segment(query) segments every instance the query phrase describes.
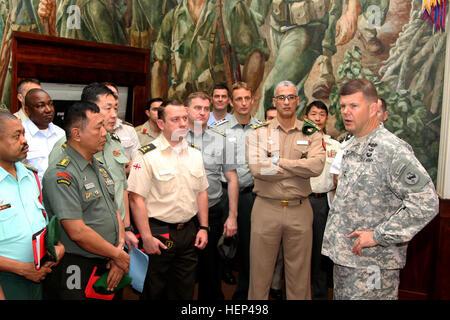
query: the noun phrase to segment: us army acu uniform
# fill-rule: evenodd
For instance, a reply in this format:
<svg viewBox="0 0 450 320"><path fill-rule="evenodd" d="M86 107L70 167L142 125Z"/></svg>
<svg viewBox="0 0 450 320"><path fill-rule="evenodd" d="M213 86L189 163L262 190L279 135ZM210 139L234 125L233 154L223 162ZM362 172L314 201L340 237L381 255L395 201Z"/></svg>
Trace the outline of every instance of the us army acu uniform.
<svg viewBox="0 0 450 320"><path fill-rule="evenodd" d="M323 143L322 134L313 122L296 120L295 127L287 132L282 129L277 119L273 119L266 125L249 134L247 142L248 163L255 180L254 191L257 195L252 211L251 228L250 263L250 283L248 299L268 299L269 291L275 264L281 242L283 247L285 270L286 296L288 300L311 299L310 274L310 268L312 241L313 212L308 197L311 192L310 177L318 176L322 172L325 160L325 151Z"/></svg>
<svg viewBox="0 0 450 320"><path fill-rule="evenodd" d="M432 181L426 171L415 157L409 145L381 126L379 126L367 136L353 139L344 149L343 161L335 198L331 206L323 240L322 254L329 256L335 264L334 275L334 298L339 299L397 299L400 269L405 265L408 242L438 213L438 198ZM373 240L379 245L362 249L362 257L351 252L355 239L346 238L349 234L357 230L373 231Z"/></svg>
<svg viewBox="0 0 450 320"><path fill-rule="evenodd" d="M256 18L258 25L263 25L267 15L270 11L270 34L271 46L275 59L273 67L265 79L257 115L258 118L263 118L265 110L272 106L272 99L275 86L280 82L287 79L296 84L299 94L301 104L297 111L299 115L305 106L307 101L304 91L304 85L316 60L320 56L325 67L331 69L331 57L336 53L335 38L335 31L336 23L342 12L342 0L333 1L329 0L253 0L250 7ZM332 77L332 71L327 73Z"/></svg>
<svg viewBox="0 0 450 320"><path fill-rule="evenodd" d="M117 246L119 239L119 223L116 204L114 202L114 182L111 175L102 162L93 157L91 163L68 144L62 151L58 161L52 162L44 175L43 182L43 197L45 206L50 216L57 216L60 221L67 219L69 220L80 219L110 244ZM72 241L63 228L61 235L61 241L67 252L55 270L48 279L46 286L47 293L51 299L85 299L84 292L90 276L95 266L106 271L106 264L108 260L104 257L88 252ZM70 276L76 272L79 277L80 286L70 286ZM74 267L79 268L75 272Z"/></svg>
<svg viewBox="0 0 450 320"><path fill-rule="evenodd" d="M230 160L227 164L226 153L226 134L213 128L208 128L198 135L194 135L193 131L189 130L185 140L194 147L199 149L202 153L205 170L209 186L207 190L208 196L208 221L210 229L208 236L208 244L199 254L198 283L199 281L198 294L198 300L224 300L221 284L221 259L217 248L217 244L224 231L224 222L228 214L227 209L228 205L222 201L222 196L224 191L220 180L223 173L235 170L237 166Z"/></svg>
<svg viewBox="0 0 450 320"><path fill-rule="evenodd" d="M234 115L222 120L213 125L215 129L226 134L226 144L227 162L238 164L237 169L239 184L238 217L238 232L239 236L238 249L238 253L240 264L238 284L232 299L241 299L246 300L248 295L248 291L250 264L250 223L253 204L256 196L253 192L254 183L252 174L248 165L246 158L246 139L248 134L264 124L251 116L249 124L243 125L239 123Z"/></svg>
<svg viewBox="0 0 450 320"><path fill-rule="evenodd" d="M154 133L151 129L149 124L147 120L145 123L135 128L136 133L140 142L141 146L143 146L147 145L157 138L158 134Z"/></svg>
<svg viewBox="0 0 450 320"><path fill-rule="evenodd" d="M96 159L101 161L111 174L114 184L115 195L114 199L123 221L125 215L125 207L123 199L123 194L127 187L127 180L125 172L125 166L129 161L127 157L125 156L123 148L117 135L113 134L108 134L106 137L106 143L103 150L93 155ZM56 142L49 156L49 167L51 162L59 161L60 156L67 145L65 143L65 137Z"/></svg>
<svg viewBox="0 0 450 320"><path fill-rule="evenodd" d="M133 162L128 181L128 191L135 193L145 198L145 205L149 220L150 230L153 236L169 233L169 239L162 239L169 250L162 250L161 255L154 254L149 256L149 264L141 299L193 300L196 275L197 259L197 250L194 245L197 232L194 219L198 212L197 195L208 188L208 184L200 151L188 145L185 139L173 148L162 134L161 135L149 145L140 148Z"/></svg>
<svg viewBox="0 0 450 320"><path fill-rule="evenodd" d="M180 0L178 6L167 13L162 23L153 51L152 55L155 60L166 62L171 66L171 84L169 89L168 98L172 99L176 98L182 101L191 93L197 91L211 92L213 87L214 83L226 83L225 72L217 27L216 36L212 42L216 9L216 0L205 0L198 23L194 24L189 11L187 0ZM244 65L253 52L259 51L268 58L268 50L264 40L260 34L251 12L244 1L232 0L223 0L223 21L225 32L225 36L237 57L239 64Z"/></svg>

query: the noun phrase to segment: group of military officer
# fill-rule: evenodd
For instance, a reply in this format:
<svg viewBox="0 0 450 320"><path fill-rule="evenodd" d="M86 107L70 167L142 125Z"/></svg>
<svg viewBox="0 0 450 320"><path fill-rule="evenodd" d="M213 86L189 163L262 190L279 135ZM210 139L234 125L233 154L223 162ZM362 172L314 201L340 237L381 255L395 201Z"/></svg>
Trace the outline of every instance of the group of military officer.
<svg viewBox="0 0 450 320"><path fill-rule="evenodd" d="M218 263L217 244L221 236L239 236L239 280L234 299L267 299L277 258L282 245L287 299L311 299L311 254L313 243L313 211L310 203L311 187L310 178L321 175L326 159L327 145L323 139L319 105L302 122L296 116L299 100L296 85L289 81L282 81L275 87L273 101L277 111L276 119L264 123L252 117L250 111L255 98L247 83L236 82L230 91L233 114L208 128L210 97L201 91L191 94L185 104L178 101L150 101L148 107L149 124L135 129L143 135L152 134L157 138L139 149L133 159L127 181L125 165L128 161L116 135L112 134L114 122L109 109L116 95L103 84L91 84L83 90L82 99L66 110L64 122L65 140L54 146L43 180L42 197L38 178L20 163L28 151L21 122L7 112L0 112L0 189L0 283L7 299L42 298L41 281L45 278L45 296L52 299L84 299L98 296L87 290L94 276L106 274L106 289L114 293L129 270L129 256L123 249L125 241L130 249L139 245L135 233L140 233L143 249L149 256L149 265L141 299L193 299L197 269L199 269L199 299L222 299ZM399 271L405 264L407 242L437 214L437 196L431 180L408 146L377 123L378 98L371 82L357 79L341 87L341 109L346 129L354 134L354 139L344 149L343 163L336 193L326 224L322 252L334 261L334 297L340 299L393 299L397 297ZM33 267L32 235L47 225L47 214L58 218L63 227L55 261L48 261L38 270ZM379 287L367 282L373 267L380 269ZM227 198L221 182L226 183Z"/></svg>

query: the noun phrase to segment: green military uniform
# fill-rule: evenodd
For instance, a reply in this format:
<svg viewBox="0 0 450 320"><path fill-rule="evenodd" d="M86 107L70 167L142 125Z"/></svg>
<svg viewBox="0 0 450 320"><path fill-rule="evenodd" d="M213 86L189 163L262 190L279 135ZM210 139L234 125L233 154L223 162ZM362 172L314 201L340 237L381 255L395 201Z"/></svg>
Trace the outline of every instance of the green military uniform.
<svg viewBox="0 0 450 320"><path fill-rule="evenodd" d="M304 90L304 85L317 58L322 55L330 58L336 52L335 41L335 31L336 23L342 12L342 0L331 1L327 0L274 0L270 1L264 0L252 0L251 9L254 14L259 25L263 24L268 13L271 12L270 19L271 48L274 50L273 54L276 58L272 69L265 80L257 116L261 120L264 116L264 111L272 105L273 92L276 85L283 80L289 80L296 84L299 92L301 104L296 113L300 115L307 102Z"/></svg>
<svg viewBox="0 0 450 320"><path fill-rule="evenodd" d="M160 26L164 17L169 10L176 6L176 0L165 0L161 1L147 0L132 0L131 25L126 28L130 43L128 43L132 46L150 49L154 41L156 40Z"/></svg>
<svg viewBox="0 0 450 320"><path fill-rule="evenodd" d="M125 170L125 164L129 162L129 161L125 155L123 148L118 137L115 135L108 134L106 137L106 143L104 149L94 155L95 158L103 163L110 173L114 182L115 202L123 220L125 216L125 208L123 200L123 192L128 188ZM61 155L66 147L65 141L65 137L56 142L49 156L49 168L52 162L59 161Z"/></svg>
<svg viewBox="0 0 450 320"><path fill-rule="evenodd" d="M58 162L52 162L44 175L43 182L43 196L45 206L50 216L56 215L60 220L69 219L82 219L86 225L94 230L107 241L113 245L117 245L119 236L119 225L117 217L117 208L114 202L114 182L105 165L94 157L91 164L68 144L62 151ZM71 240L63 229L61 236L61 241L64 245L67 253L77 254L89 258L97 258L101 257L84 250Z"/></svg>
<svg viewBox="0 0 450 320"><path fill-rule="evenodd" d="M157 138L159 134L155 134L150 128L148 121L145 122L145 123L135 128L136 133L140 142L141 146L144 146L150 143Z"/></svg>
<svg viewBox="0 0 450 320"><path fill-rule="evenodd" d="M211 54L211 39L216 12L216 0L207 0L204 5L198 23L194 24L190 14L186 0L181 0L176 8L172 9L165 17L153 49L153 59L171 64L171 84L168 95L169 99L177 98L182 101L191 92L198 91L211 92L214 83L226 83L222 54L217 34L213 43L214 47ZM243 65L254 51L261 51L268 59L268 49L260 33L252 15L244 1L232 0L223 0L223 21L226 37L237 57L239 64ZM210 66L210 60L214 60L214 65Z"/></svg>
<svg viewBox="0 0 450 320"><path fill-rule="evenodd" d="M61 37L122 45L127 45L128 43L122 18L120 2L109 0L66 0L58 6L56 21L57 34ZM78 11L80 15L79 27L75 24Z"/></svg>

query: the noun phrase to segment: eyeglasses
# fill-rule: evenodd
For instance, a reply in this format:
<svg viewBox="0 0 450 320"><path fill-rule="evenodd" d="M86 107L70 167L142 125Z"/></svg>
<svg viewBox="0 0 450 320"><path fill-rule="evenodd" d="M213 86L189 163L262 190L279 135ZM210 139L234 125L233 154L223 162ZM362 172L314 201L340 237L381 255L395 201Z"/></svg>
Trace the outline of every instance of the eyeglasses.
<svg viewBox="0 0 450 320"><path fill-rule="evenodd" d="M284 102L286 98L290 101L294 101L298 96L296 95L292 95L292 94L287 96L283 95L280 95L275 97L275 99L276 99L280 102Z"/></svg>

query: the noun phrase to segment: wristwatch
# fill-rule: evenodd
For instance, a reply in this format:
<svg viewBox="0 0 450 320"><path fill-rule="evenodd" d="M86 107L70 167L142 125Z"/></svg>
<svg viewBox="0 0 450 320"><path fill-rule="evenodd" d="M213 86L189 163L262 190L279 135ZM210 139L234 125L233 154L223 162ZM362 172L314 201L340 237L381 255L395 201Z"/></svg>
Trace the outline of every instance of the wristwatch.
<svg viewBox="0 0 450 320"><path fill-rule="evenodd" d="M205 231L210 232L210 227L208 226L199 226L199 229L203 230L207 230Z"/></svg>
<svg viewBox="0 0 450 320"><path fill-rule="evenodd" d="M134 233L134 228L131 226L123 228L126 230L124 231L129 231Z"/></svg>

